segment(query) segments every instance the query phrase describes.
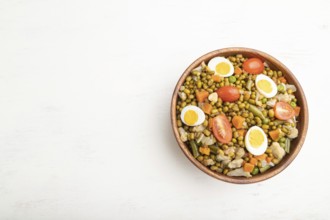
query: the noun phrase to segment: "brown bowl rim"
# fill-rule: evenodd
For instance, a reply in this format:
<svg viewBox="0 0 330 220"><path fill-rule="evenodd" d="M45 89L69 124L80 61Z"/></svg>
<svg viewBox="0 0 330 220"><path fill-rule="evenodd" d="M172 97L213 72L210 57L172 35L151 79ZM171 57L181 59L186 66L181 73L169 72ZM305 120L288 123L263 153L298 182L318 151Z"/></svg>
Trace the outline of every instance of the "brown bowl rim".
<svg viewBox="0 0 330 220"><path fill-rule="evenodd" d="M305 140L308 128L308 107L306 98L303 90L299 82L291 71L281 62L272 56L264 52L254 49L243 47L230 47L212 51L203 55L197 59L184 71L176 85L172 96L171 105L171 121L172 127L176 140L186 157L199 169L210 176L229 183L244 184L256 183L270 178L282 172L296 157L300 151ZM240 177L232 177L217 173L204 166L196 159L193 156L190 152L187 145L181 141L177 127L176 112L176 104L178 96L177 95L180 87L183 83L185 79L193 69L200 65L202 61L207 61L216 56L227 56L235 53L248 53L268 61L273 66L288 75L293 83L297 88L298 93L300 93L300 100L299 102L301 107L300 122L298 123L302 123L299 135L297 139L299 138L298 142L293 150L287 155L285 160L283 159L278 165L262 174L259 174L250 178Z"/></svg>

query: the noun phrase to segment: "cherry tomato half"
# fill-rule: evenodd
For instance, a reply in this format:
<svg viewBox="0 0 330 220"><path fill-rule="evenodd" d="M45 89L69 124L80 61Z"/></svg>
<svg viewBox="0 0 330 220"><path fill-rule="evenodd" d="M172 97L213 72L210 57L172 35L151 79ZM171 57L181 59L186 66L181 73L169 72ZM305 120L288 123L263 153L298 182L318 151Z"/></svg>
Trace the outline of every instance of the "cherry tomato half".
<svg viewBox="0 0 330 220"><path fill-rule="evenodd" d="M249 58L251 59L247 59L243 64L243 69L247 72L251 74L259 74L263 72L264 68L263 62L258 58Z"/></svg>
<svg viewBox="0 0 330 220"><path fill-rule="evenodd" d="M223 114L216 116L212 121L213 125L212 126L212 130L215 137L218 141L225 144L230 142L232 138L232 131L231 126L227 118L224 114Z"/></svg>
<svg viewBox="0 0 330 220"><path fill-rule="evenodd" d="M277 102L274 107L274 109L275 117L281 120L287 120L291 118L295 115L295 111L294 110L291 106L291 105L285 102Z"/></svg>
<svg viewBox="0 0 330 220"><path fill-rule="evenodd" d="M240 97L239 89L237 87L233 86L223 86L216 91L218 95L222 100L222 101L233 102L239 99Z"/></svg>

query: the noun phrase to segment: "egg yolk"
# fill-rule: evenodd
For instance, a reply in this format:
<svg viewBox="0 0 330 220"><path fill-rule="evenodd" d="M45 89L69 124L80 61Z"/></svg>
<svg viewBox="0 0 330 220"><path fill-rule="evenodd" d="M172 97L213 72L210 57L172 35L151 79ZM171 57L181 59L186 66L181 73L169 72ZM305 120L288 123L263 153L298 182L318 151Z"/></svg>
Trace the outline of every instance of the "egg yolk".
<svg viewBox="0 0 330 220"><path fill-rule="evenodd" d="M270 82L266 80L259 80L257 83L258 88L267 93L273 92L272 91L272 87Z"/></svg>
<svg viewBox="0 0 330 220"><path fill-rule="evenodd" d="M264 141L264 137L262 133L260 132L262 131L256 130L252 130L249 135L249 143L250 143L252 147L257 148L261 146Z"/></svg>
<svg viewBox="0 0 330 220"><path fill-rule="evenodd" d="M215 68L216 73L220 74L221 75L225 75L229 73L230 71L230 66L229 64L225 62L220 62L222 63L217 64Z"/></svg>
<svg viewBox="0 0 330 220"><path fill-rule="evenodd" d="M184 118L184 122L185 120L186 124L190 125L194 125L197 121L198 119L198 115L195 111L191 110L189 110L185 113Z"/></svg>

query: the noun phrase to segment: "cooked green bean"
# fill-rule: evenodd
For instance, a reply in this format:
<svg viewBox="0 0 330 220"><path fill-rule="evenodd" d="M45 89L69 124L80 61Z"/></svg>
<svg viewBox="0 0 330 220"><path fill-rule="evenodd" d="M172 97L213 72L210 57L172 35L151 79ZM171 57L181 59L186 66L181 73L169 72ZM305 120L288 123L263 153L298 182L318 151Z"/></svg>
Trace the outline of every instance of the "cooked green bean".
<svg viewBox="0 0 330 220"><path fill-rule="evenodd" d="M275 126L281 125L285 123L285 121L280 120L277 120L273 121L273 122Z"/></svg>
<svg viewBox="0 0 330 220"><path fill-rule="evenodd" d="M249 111L251 112L256 116L257 116L263 120L265 119L265 117L259 109L255 106L251 104L249 106Z"/></svg>
<svg viewBox="0 0 330 220"><path fill-rule="evenodd" d="M218 154L218 152L220 149L220 148L213 145L211 145L209 146L211 153L216 154Z"/></svg>
<svg viewBox="0 0 330 220"><path fill-rule="evenodd" d="M285 149L286 153L290 153L290 148L291 142L289 138L286 138L285 145Z"/></svg>
<svg viewBox="0 0 330 220"><path fill-rule="evenodd" d="M254 175L258 174L259 172L259 168L258 167L254 167L254 168L251 174Z"/></svg>
<svg viewBox="0 0 330 220"><path fill-rule="evenodd" d="M266 171L270 168L270 165L265 165L267 166L262 167L259 169L261 173L265 172Z"/></svg>
<svg viewBox="0 0 330 220"><path fill-rule="evenodd" d="M198 149L198 148L194 140L190 140L190 144L192 151L194 157L196 158L200 155Z"/></svg>
<svg viewBox="0 0 330 220"><path fill-rule="evenodd" d="M246 85L247 90L251 91L252 83L253 83L251 79L249 79Z"/></svg>

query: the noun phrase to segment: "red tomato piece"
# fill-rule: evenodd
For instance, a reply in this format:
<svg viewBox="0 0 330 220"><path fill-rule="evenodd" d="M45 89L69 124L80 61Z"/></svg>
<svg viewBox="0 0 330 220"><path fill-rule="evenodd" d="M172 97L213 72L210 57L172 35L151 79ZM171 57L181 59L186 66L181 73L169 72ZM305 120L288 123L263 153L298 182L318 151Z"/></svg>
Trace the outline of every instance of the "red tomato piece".
<svg viewBox="0 0 330 220"><path fill-rule="evenodd" d="M228 102L232 102L237 101L240 97L239 89L237 87L233 86L223 86L216 91L219 97L220 97L222 101Z"/></svg>
<svg viewBox="0 0 330 220"><path fill-rule="evenodd" d="M227 118L224 114L223 114L216 116L212 121L213 125L212 126L212 130L215 137L218 141L225 144L230 142L232 138L232 131L231 126L228 119Z"/></svg>
<svg viewBox="0 0 330 220"><path fill-rule="evenodd" d="M287 120L291 118L295 115L295 111L294 110L291 106L291 105L285 102L277 102L274 107L274 109L275 117L281 120Z"/></svg>
<svg viewBox="0 0 330 220"><path fill-rule="evenodd" d="M243 64L243 69L247 72L251 74L258 74L262 73L264 69L264 65L262 61L258 58L248 58Z"/></svg>

